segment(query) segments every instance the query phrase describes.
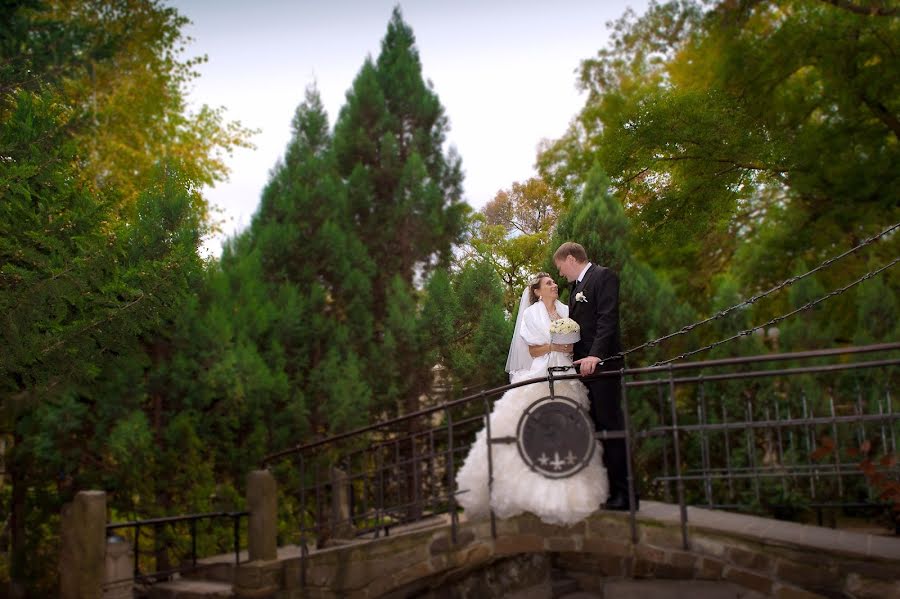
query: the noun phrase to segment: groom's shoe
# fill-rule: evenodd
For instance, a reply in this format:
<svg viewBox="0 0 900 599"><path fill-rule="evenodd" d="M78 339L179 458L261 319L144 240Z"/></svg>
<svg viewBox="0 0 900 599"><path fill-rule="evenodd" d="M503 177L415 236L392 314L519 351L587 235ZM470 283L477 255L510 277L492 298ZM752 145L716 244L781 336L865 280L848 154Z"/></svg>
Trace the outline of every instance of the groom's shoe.
<svg viewBox="0 0 900 599"><path fill-rule="evenodd" d="M614 511L630 511L630 503L627 494L623 493L618 493L611 496L602 506L602 509ZM639 499L636 495L635 500L635 511L639 511Z"/></svg>

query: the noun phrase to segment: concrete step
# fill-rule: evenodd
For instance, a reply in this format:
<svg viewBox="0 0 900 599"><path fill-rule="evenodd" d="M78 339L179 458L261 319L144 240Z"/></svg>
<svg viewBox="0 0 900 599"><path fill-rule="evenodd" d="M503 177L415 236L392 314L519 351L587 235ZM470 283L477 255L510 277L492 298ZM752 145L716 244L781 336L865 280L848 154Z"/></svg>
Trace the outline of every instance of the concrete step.
<svg viewBox="0 0 900 599"><path fill-rule="evenodd" d="M602 599L764 599L764 595L734 584L720 581L688 581L666 580L622 580L609 582L604 585ZM560 599L598 599L602 595L590 593L579 592L564 596Z"/></svg>
<svg viewBox="0 0 900 599"><path fill-rule="evenodd" d="M156 584L149 588L148 599L230 599L234 597L232 584L205 580L179 579L173 581Z"/></svg>

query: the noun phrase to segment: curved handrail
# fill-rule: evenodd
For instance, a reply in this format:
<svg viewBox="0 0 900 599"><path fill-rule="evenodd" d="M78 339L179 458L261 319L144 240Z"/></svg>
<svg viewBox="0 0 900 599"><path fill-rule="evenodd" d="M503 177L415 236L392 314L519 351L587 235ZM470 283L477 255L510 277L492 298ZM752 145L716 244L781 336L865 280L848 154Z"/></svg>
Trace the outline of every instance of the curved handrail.
<svg viewBox="0 0 900 599"><path fill-rule="evenodd" d="M794 360L898 350L900 346L900 341L862 346L759 355L755 356L719 359L651 367L627 368L598 372L583 379L588 381L611 376L643 375L681 370L694 370L712 367L741 365L779 361ZM476 401L482 401L486 398L501 394L508 390L536 383L559 380L582 379L577 373L534 378L521 381L486 390L385 421L375 423L349 431L295 446L264 456L261 461L261 467L266 468L270 463L285 457L334 443L385 427L442 412ZM654 381L632 381L625 384L629 386L643 386L654 383Z"/></svg>

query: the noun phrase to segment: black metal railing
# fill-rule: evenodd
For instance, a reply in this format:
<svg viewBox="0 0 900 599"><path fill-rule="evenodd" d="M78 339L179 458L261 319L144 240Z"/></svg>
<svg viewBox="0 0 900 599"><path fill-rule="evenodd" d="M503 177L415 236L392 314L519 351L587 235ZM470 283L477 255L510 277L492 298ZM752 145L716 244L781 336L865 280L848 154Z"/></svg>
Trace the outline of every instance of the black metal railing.
<svg viewBox="0 0 900 599"><path fill-rule="evenodd" d="M597 433L597 438L625 438L629 456L630 494L672 502L674 496L681 509L683 538L687 547L687 505L748 511L785 518L784 509L816 514L819 523L825 510L881 510L889 526L891 504L880 499L877 485L868 477L866 466L876 452L897 456L896 438L900 433L900 411L891 397L898 378L900 342L856 347L719 359L599 373L593 377L620 376L626 430ZM550 373L548 377L498 387L386 421L271 454L262 461L279 479L283 502L296 520L298 539L305 554L312 539L322 545L332 539L389 534L392 527L441 514L449 515L454 539L459 518L455 497L468 490L455 488L455 473L479 429L487 423L494 399L511 389L537 382L576 379L579 375ZM882 482L900 479L897 461L878 467ZM632 512L632 538L637 541L635 518ZM868 440L868 452L859 448Z"/></svg>
<svg viewBox="0 0 900 599"><path fill-rule="evenodd" d="M106 527L107 537L120 536L130 543L133 551L133 578L135 582L151 583L169 579L172 575L196 570L198 566L198 523L209 522L211 527L214 522L222 520L230 520L230 543L235 565L240 564L241 538L241 519L249 515L248 511L222 511L110 523ZM179 524L187 524L188 529L189 549L179 548L174 557L172 551L177 543L173 542L174 533L167 535L162 532L168 528L171 532ZM142 557L152 556L153 567L142 568ZM222 537L220 528L218 535L211 530L206 530L206 537ZM213 555L221 553L222 544L215 544ZM108 585L123 581L107 581ZM178 562L176 566L169 565L174 561Z"/></svg>

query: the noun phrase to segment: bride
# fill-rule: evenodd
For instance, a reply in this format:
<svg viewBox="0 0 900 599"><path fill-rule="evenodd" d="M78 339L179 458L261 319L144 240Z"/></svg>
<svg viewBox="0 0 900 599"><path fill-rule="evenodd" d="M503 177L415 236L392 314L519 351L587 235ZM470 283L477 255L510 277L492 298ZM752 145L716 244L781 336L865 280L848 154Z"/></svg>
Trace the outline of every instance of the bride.
<svg viewBox="0 0 900 599"><path fill-rule="evenodd" d="M458 500L470 520L487 516L491 509L499 518L509 518L527 511L536 515L543 521L552 524L570 525L582 520L597 510L608 495L607 475L602 463L602 448L595 440L591 440L595 447L586 466L567 478L548 478L527 465L515 443L491 443L493 482L489 491L486 428L477 433L470 451L456 477ZM549 367L572 365L572 343L556 344L550 330L552 323L568 317L568 307L558 300L558 286L548 273L538 273L523 292L506 368L513 383L535 378L547 378ZM495 403L490 418L491 439L516 436L520 419L527 408L537 400L550 395L549 384L545 381L509 390ZM554 394L572 399L585 409L589 410L587 389L579 380L554 381Z"/></svg>

